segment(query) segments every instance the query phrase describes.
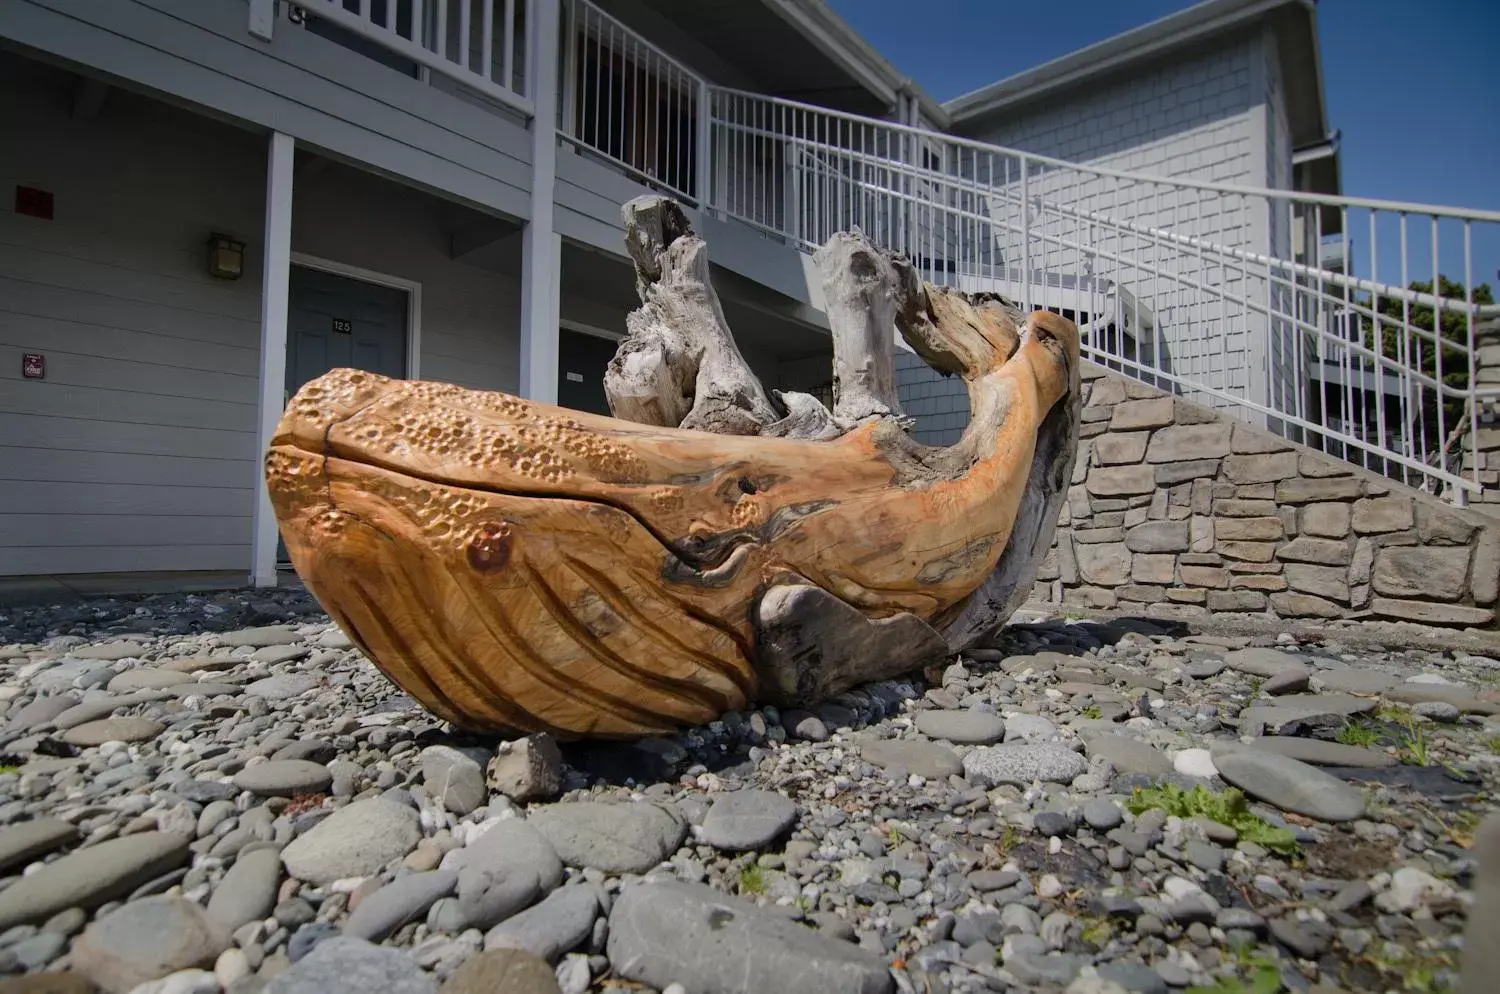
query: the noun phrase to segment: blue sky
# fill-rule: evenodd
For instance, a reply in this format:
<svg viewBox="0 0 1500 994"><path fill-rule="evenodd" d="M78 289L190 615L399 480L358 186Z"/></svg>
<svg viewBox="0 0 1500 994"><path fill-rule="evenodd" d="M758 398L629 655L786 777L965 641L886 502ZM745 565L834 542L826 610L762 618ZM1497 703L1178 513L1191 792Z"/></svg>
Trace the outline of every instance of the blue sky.
<svg viewBox="0 0 1500 994"><path fill-rule="evenodd" d="M1345 195L1500 210L1500 76L1495 69L1494 45L1500 37L1500 0L1320 0L1317 10L1330 124L1342 133L1342 181ZM942 101L1192 5L1179 0L935 0L914 7L909 0L830 0L831 5L898 67ZM1475 227L1475 280L1495 285L1500 256L1500 224ZM1440 249L1447 270L1451 241L1445 237ZM1382 276L1389 279L1392 260L1382 259ZM1389 238L1383 226L1378 237L1383 252Z"/></svg>

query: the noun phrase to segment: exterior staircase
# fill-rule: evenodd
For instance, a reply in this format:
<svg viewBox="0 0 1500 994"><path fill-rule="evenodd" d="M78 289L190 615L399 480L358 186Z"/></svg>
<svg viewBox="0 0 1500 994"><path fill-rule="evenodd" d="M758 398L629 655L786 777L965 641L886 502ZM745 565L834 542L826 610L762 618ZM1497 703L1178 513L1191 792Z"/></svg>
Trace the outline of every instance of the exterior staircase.
<svg viewBox="0 0 1500 994"><path fill-rule="evenodd" d="M1493 368L1499 357L1480 343L1500 310L1486 293L1475 293L1475 246L1500 239L1500 213L1216 184L1095 168L878 120L707 86L709 163L694 199L706 210L742 221L810 252L837 231L858 227L879 244L908 255L930 282L1001 293L1026 309L1051 308L1079 322L1085 356L1106 367L1448 500L1498 499L1492 416L1500 391Z"/></svg>

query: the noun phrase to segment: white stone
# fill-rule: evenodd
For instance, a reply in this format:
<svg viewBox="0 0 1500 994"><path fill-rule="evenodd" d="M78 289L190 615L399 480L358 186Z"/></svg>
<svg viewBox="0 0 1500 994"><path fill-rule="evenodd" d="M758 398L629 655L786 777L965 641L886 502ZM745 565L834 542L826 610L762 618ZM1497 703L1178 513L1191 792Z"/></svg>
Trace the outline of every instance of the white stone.
<svg viewBox="0 0 1500 994"><path fill-rule="evenodd" d="M1179 901L1187 897L1204 893L1201 887L1193 881L1177 876L1169 876L1162 884L1161 891L1174 901Z"/></svg>
<svg viewBox="0 0 1500 994"><path fill-rule="evenodd" d="M214 974L221 986L227 989L239 980L249 975L252 971L247 954L241 948L231 947L220 954L215 964Z"/></svg>
<svg viewBox="0 0 1500 994"><path fill-rule="evenodd" d="M1181 774L1205 778L1210 778L1217 775L1218 771L1212 760L1209 750L1200 748L1181 750L1173 756L1174 769Z"/></svg>
<svg viewBox="0 0 1500 994"><path fill-rule="evenodd" d="M138 985L130 990L130 994L219 994L222 985L214 973L198 969L191 969L175 972L165 977Z"/></svg>
<svg viewBox="0 0 1500 994"><path fill-rule="evenodd" d="M1380 909L1389 913L1408 913L1433 902L1452 900L1457 892L1452 885L1414 867L1407 866L1394 871L1388 889L1376 896L1375 903Z"/></svg>

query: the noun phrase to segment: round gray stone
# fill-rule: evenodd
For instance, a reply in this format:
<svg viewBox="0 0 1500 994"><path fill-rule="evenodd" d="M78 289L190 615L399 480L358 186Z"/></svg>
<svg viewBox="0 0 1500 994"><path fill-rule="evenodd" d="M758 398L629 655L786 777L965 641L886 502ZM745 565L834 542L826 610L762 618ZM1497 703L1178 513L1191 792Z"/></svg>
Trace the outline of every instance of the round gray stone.
<svg viewBox="0 0 1500 994"><path fill-rule="evenodd" d="M798 816L796 804L781 794L755 789L742 789L717 796L702 825L701 838L716 849L735 852L760 849L788 832Z"/></svg>
<svg viewBox="0 0 1500 994"><path fill-rule="evenodd" d="M401 876L364 898L350 916L344 927L344 934L372 941L382 940L406 923L424 918L428 910L436 901L453 893L458 881L458 873L451 871L438 870Z"/></svg>
<svg viewBox="0 0 1500 994"><path fill-rule="evenodd" d="M1289 654L1275 649L1250 647L1231 651L1225 654L1224 659L1228 667L1249 675L1264 678L1274 677L1282 671L1302 667L1303 657Z"/></svg>
<svg viewBox="0 0 1500 994"><path fill-rule="evenodd" d="M281 646L268 646L257 649L251 656L252 660L273 665L297 660L310 655L312 650L306 646L285 645Z"/></svg>
<svg viewBox="0 0 1500 994"><path fill-rule="evenodd" d="M267 994L437 994L437 982L419 967L413 958L400 950L382 947L353 937L342 936L323 941L288 969L273 978L262 990Z"/></svg>
<svg viewBox="0 0 1500 994"><path fill-rule="evenodd" d="M469 840L468 845L450 855L460 873L460 895L464 893L466 880L472 875L495 871L530 870L536 877L542 892L547 893L560 886L563 878L563 864L553 846L529 820L509 819L493 825ZM451 866L446 858L443 866Z"/></svg>
<svg viewBox="0 0 1500 994"><path fill-rule="evenodd" d="M16 881L0 893L0 929L19 924L43 920L61 911L75 907L91 908L130 893L138 886L184 864L190 856L190 837L162 832L147 832L109 840L73 852Z"/></svg>
<svg viewBox="0 0 1500 994"><path fill-rule="evenodd" d="M42 931L35 935L15 943L8 947L8 951L25 970L30 971L40 970L63 953L68 948L68 936L54 931Z"/></svg>
<svg viewBox="0 0 1500 994"><path fill-rule="evenodd" d="M1117 827L1123 823L1124 817L1120 807L1113 801L1106 798L1096 798L1087 802L1083 807L1082 814L1085 821L1091 828L1101 831L1107 831Z"/></svg>
<svg viewBox="0 0 1500 994"><path fill-rule="evenodd" d="M459 872L459 895L456 908L466 927L489 929L527 908L545 893L534 867L512 863L493 866L472 865L470 860Z"/></svg>
<svg viewBox="0 0 1500 994"><path fill-rule="evenodd" d="M971 710L931 710L918 713L915 724L918 730L931 738L963 744L978 744L983 745L1000 741L1006 729L1004 720L997 714Z"/></svg>
<svg viewBox="0 0 1500 994"><path fill-rule="evenodd" d="M146 741L156 737L167 727L160 722L144 718L122 717L85 722L67 730L62 738L70 744L84 747L97 746L109 741L120 741L130 743Z"/></svg>
<svg viewBox="0 0 1500 994"><path fill-rule="evenodd" d="M78 699L69 695L57 695L46 697L40 697L21 707L7 716L6 727L11 729L26 730L45 724L51 723L56 717L78 704Z"/></svg>
<svg viewBox="0 0 1500 994"><path fill-rule="evenodd" d="M1217 675L1227 668L1227 664L1222 658L1208 657L1190 661L1184 664L1183 669L1186 674L1196 679L1202 680L1211 678Z"/></svg>
<svg viewBox="0 0 1500 994"><path fill-rule="evenodd" d="M951 748L937 743L918 740L866 739L859 742L860 755L870 764L886 770L900 770L930 779L938 779L962 774L962 761Z"/></svg>
<svg viewBox="0 0 1500 994"><path fill-rule="evenodd" d="M1371 695L1382 693L1395 687L1398 682L1397 678L1389 674L1374 670L1350 668L1343 669L1319 671L1312 676L1312 684L1321 691Z"/></svg>
<svg viewBox="0 0 1500 994"><path fill-rule="evenodd" d="M591 935L600 911L598 891L590 883L562 888L554 892L539 904L504 921L490 930L485 937L485 950L506 948L521 949L553 965L565 953L575 948Z"/></svg>
<svg viewBox="0 0 1500 994"><path fill-rule="evenodd" d="M1365 798L1361 790L1306 763L1267 751L1230 746L1211 749L1212 759L1222 778L1250 796L1289 811L1330 822L1350 821L1362 817L1365 811Z"/></svg>
<svg viewBox="0 0 1500 994"><path fill-rule="evenodd" d="M440 801L446 809L461 816L469 814L488 800L485 772L478 762L459 750L446 745L434 745L423 750L420 757L424 778L429 794Z"/></svg>
<svg viewBox="0 0 1500 994"><path fill-rule="evenodd" d="M1046 742L1058 738L1058 728L1052 721L1039 716L1022 713L1012 713L1004 718L1004 741L1008 743L1013 742Z"/></svg>
<svg viewBox="0 0 1500 994"><path fill-rule="evenodd" d="M233 657L215 657L193 656L159 661L160 668L184 674L190 674L202 671L215 672L232 669L243 664L245 660Z"/></svg>
<svg viewBox="0 0 1500 994"><path fill-rule="evenodd" d="M289 625L272 625L248 628L221 633L216 636L220 645L235 647L245 646L258 647L270 645L284 645L297 641L301 636Z"/></svg>
<svg viewBox="0 0 1500 994"><path fill-rule="evenodd" d="M1263 693L1274 696L1305 691L1309 686L1311 674L1306 667L1299 664L1283 670L1264 680L1260 688Z"/></svg>
<svg viewBox="0 0 1500 994"><path fill-rule="evenodd" d="M226 930L232 932L251 921L262 920L270 916L276 905L281 874L280 853L273 845L241 852L212 894L207 909L209 916Z"/></svg>
<svg viewBox="0 0 1500 994"><path fill-rule="evenodd" d="M198 967L211 968L218 955L228 946L229 933L215 924L198 905L179 896L150 897L128 903L90 925L72 947L71 965L106 991L124 994L139 985L183 969Z"/></svg>
<svg viewBox="0 0 1500 994"><path fill-rule="evenodd" d="M1097 968L1099 977L1113 982L1133 994L1168 994L1168 986L1166 980L1151 967L1121 960L1099 964Z"/></svg>
<svg viewBox="0 0 1500 994"><path fill-rule="evenodd" d="M380 797L355 802L337 811L288 844L281 854L282 863L293 877L314 884L325 884L345 878L370 876L391 862L404 856L416 846L421 837L417 812L407 806Z"/></svg>
<svg viewBox="0 0 1500 994"><path fill-rule="evenodd" d="M1390 691L1385 695L1388 700L1412 705L1428 702L1442 702L1451 704L1462 712L1484 714L1500 714L1500 702L1486 701L1479 698L1468 687L1444 685L1432 685L1407 683Z"/></svg>
<svg viewBox="0 0 1500 994"><path fill-rule="evenodd" d="M610 804L586 801L554 804L533 809L526 820L550 843L565 865L580 867L592 867L608 873L643 873L657 865L678 848L686 834L686 822L675 812L649 802Z"/></svg>
<svg viewBox="0 0 1500 994"><path fill-rule="evenodd" d="M323 764L331 762L338 757L338 749L330 743L320 739L302 739L290 743L276 750L270 757L275 760L303 760Z"/></svg>
<svg viewBox="0 0 1500 994"><path fill-rule="evenodd" d="M966 776L971 780L983 786L995 786L1006 784L1025 786L1035 781L1067 783L1087 769L1084 757L1062 745L1054 744L1006 744L977 748L964 757L963 764Z"/></svg>
<svg viewBox="0 0 1500 994"><path fill-rule="evenodd" d="M268 701L283 700L299 696L317 687L319 683L318 677L304 674L278 674L252 682L243 688L243 692L248 695L258 696Z"/></svg>
<svg viewBox="0 0 1500 994"><path fill-rule="evenodd" d="M1183 847L1184 855L1190 863L1206 872L1215 873L1221 870L1225 856L1223 850L1209 842L1196 839L1189 839Z"/></svg>
<svg viewBox="0 0 1500 994"><path fill-rule="evenodd" d="M263 796L292 796L324 793L332 783L332 775L326 766L306 760L274 760L247 766L233 777L235 787Z"/></svg>
<svg viewBox="0 0 1500 994"><path fill-rule="evenodd" d="M607 950L612 969L620 976L659 990L675 983L698 994L737 994L745 991L774 992L815 991L831 994L888 994L895 988L884 957L857 945L808 928L782 915L715 891L703 885L668 881L625 885L611 910Z"/></svg>
<svg viewBox="0 0 1500 994"><path fill-rule="evenodd" d="M1085 748L1089 759L1100 758L1108 760L1117 773L1165 774L1174 772L1174 764L1169 756L1146 743L1127 736L1111 734L1085 735Z"/></svg>
<svg viewBox="0 0 1500 994"><path fill-rule="evenodd" d="M1456 722L1461 716L1461 710L1455 705L1445 701L1423 701L1412 706L1412 711L1415 715L1435 721L1447 723Z"/></svg>
<svg viewBox="0 0 1500 994"><path fill-rule="evenodd" d="M337 926L329 922L310 922L301 924L285 943L288 959L293 963L297 963L317 948L321 943L339 937L341 934Z"/></svg>
<svg viewBox="0 0 1500 994"><path fill-rule="evenodd" d="M111 642L96 645L79 647L69 650L69 656L79 659L110 661L139 657L145 650L144 646L135 642Z"/></svg>
<svg viewBox="0 0 1500 994"><path fill-rule="evenodd" d="M77 838L79 830L70 823L55 818L41 818L30 821L21 822L0 830L0 873L8 872L57 849Z"/></svg>
<svg viewBox="0 0 1500 994"><path fill-rule="evenodd" d="M119 673L110 680L105 688L111 692L122 693L145 689L158 689L180 685L184 681L182 673L148 667L141 667Z"/></svg>

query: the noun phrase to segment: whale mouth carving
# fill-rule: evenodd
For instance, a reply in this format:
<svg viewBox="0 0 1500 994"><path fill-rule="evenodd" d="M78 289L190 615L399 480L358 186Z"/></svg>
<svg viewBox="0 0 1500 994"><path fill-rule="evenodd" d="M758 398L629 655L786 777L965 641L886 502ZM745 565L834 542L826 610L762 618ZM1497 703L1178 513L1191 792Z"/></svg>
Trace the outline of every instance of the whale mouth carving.
<svg viewBox="0 0 1500 994"><path fill-rule="evenodd" d="M974 418L958 443L941 449L918 444L895 417L868 417L833 437L718 434L581 413L505 395L339 368L306 384L290 402L265 456L267 487L293 563L311 591L376 666L437 716L471 729L619 737L659 733L761 700L793 703L919 666L923 658L845 662L825 631L818 650L803 645L808 617L841 619L832 631L867 631L872 642L846 641L920 655L960 648L992 630L995 615L1028 590L1071 476L1078 424L1079 366L1076 328L1056 315L1038 311L1017 330L1016 315L986 298L912 284L894 323L929 363L965 378Z"/></svg>

